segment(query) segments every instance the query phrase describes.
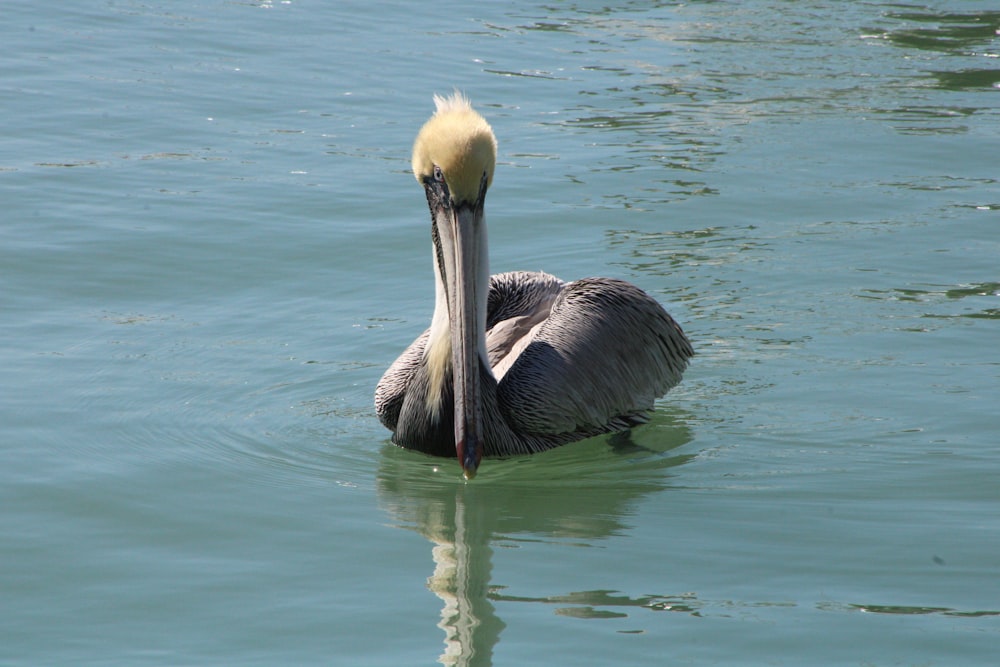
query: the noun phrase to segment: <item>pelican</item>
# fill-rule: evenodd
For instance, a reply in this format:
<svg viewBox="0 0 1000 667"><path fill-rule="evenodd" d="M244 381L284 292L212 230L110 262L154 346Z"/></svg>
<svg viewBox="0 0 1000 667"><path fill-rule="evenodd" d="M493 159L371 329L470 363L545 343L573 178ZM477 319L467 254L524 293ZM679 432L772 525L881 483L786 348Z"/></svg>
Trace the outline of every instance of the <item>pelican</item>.
<svg viewBox="0 0 1000 667"><path fill-rule="evenodd" d="M451 97L434 96L436 111L420 130L413 147L412 168L417 181L423 186L430 209L436 296L431 324L386 371L375 390L375 408L381 423L393 432L394 444L433 455L457 457L467 480L473 478L483 458L534 453L593 436L625 430L645 422L655 400L679 382L693 351L683 331L659 303L633 284L612 278L586 278L566 283L546 273L516 271L489 276L484 200L494 174L497 145L491 126L457 90Z"/></svg>

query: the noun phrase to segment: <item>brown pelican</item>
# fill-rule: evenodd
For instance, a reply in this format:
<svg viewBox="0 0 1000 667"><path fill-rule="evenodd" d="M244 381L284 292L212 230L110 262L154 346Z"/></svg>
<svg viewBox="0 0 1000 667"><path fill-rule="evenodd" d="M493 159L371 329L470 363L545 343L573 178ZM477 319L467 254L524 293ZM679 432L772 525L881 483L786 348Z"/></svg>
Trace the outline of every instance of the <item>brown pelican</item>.
<svg viewBox="0 0 1000 667"><path fill-rule="evenodd" d="M380 421L392 431L396 445L438 456L457 456L467 478L473 477L483 457L500 457L537 452L596 435L624 430L644 422L655 400L679 382L693 351L681 328L654 299L631 283L609 278L588 278L566 283L546 273L512 272L489 276L484 201L494 173L497 142L490 126L461 93L445 98L435 96L436 112L422 127L413 146L412 167L416 179L423 185L430 208L437 298L430 328L418 337L387 370L376 387L375 405Z"/></svg>

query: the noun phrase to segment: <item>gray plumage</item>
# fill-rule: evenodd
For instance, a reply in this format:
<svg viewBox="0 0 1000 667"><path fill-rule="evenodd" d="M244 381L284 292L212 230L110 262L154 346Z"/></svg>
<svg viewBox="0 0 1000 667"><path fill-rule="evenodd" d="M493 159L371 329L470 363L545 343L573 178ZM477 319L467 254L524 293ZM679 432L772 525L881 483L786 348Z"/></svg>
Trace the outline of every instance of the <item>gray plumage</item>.
<svg viewBox="0 0 1000 667"><path fill-rule="evenodd" d="M589 278L567 283L545 273L511 272L491 276L489 289L486 343L491 370L481 369L485 457L498 457L537 452L588 437L623 430L645 422L655 400L679 382L694 350L679 326L654 299L629 282L607 278ZM429 328L391 365L377 385L374 406L381 422L394 433L395 444L435 455L455 456L453 404L447 395L438 414L429 414L426 407L427 383L425 349L429 336Z"/></svg>

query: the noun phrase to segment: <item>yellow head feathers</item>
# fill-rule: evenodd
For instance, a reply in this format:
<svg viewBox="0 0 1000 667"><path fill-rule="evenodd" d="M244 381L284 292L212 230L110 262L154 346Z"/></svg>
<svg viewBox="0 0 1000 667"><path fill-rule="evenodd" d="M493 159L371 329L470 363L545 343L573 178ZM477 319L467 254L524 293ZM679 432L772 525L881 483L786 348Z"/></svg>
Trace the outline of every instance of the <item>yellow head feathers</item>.
<svg viewBox="0 0 1000 667"><path fill-rule="evenodd" d="M496 159L496 140L491 128L484 118L473 109L468 99L457 91L450 97L434 96L436 111L420 130L413 147L412 166L415 177L421 182L433 174L435 166L441 169L453 200L457 203L473 203L478 198L481 180L485 173L488 186L492 180Z"/></svg>

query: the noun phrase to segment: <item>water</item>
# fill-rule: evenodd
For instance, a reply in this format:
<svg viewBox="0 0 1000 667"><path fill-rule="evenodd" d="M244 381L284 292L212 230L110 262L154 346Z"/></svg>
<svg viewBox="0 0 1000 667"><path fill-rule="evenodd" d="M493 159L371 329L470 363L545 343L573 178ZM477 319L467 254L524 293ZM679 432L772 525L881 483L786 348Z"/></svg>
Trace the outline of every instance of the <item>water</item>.
<svg viewBox="0 0 1000 667"><path fill-rule="evenodd" d="M1000 14L980 2L872 3L775 2L591 5L256 2L76 2L53 8L17 2L4 9L2 72L0 366L0 536L0 663L12 665L365 664L991 665L1000 641L1000 499L997 413L1000 225ZM395 449L374 415L371 392L382 371L430 320L432 287L426 203L408 171L411 140L432 109L430 95L464 89L494 126L500 141L499 165L488 203L494 270L543 269L567 279L600 274L631 279L669 305L699 352L685 379L629 444L596 439L529 458L487 462L473 484L461 483L457 464Z"/></svg>

